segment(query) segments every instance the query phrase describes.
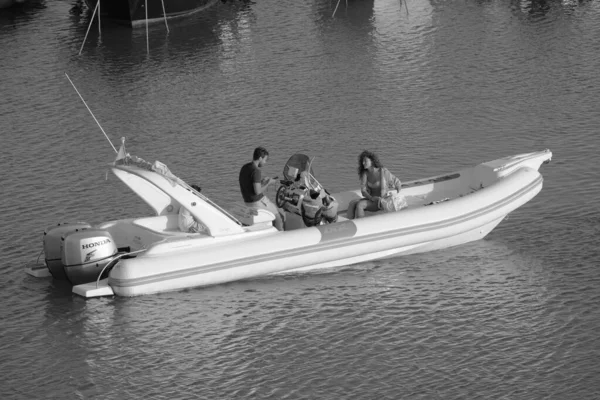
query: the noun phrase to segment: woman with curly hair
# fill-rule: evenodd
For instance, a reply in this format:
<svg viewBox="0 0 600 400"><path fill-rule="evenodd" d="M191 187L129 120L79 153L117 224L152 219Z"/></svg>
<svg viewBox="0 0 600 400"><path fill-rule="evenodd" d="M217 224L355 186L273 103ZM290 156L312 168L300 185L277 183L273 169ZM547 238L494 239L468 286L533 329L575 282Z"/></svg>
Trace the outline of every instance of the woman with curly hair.
<svg viewBox="0 0 600 400"><path fill-rule="evenodd" d="M388 169L383 166L375 153L365 150L358 156L358 174L360 179L361 191L363 198L351 201L348 207L347 215L348 219L361 218L365 216L365 211L377 211L383 209L381 199L399 193L401 189L401 181L391 173Z"/></svg>

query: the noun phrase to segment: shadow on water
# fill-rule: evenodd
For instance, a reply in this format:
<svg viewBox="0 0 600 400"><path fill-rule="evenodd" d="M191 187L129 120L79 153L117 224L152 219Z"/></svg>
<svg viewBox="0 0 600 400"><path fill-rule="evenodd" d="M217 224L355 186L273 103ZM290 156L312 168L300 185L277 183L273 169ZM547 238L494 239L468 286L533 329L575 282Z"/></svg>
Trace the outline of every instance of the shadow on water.
<svg viewBox="0 0 600 400"><path fill-rule="evenodd" d="M215 6L193 15L167 20L167 24L160 22L156 22L148 25L148 34L145 26L133 28L108 19L103 19L100 23L101 27L99 33L97 17L90 24L92 13L87 7L80 8L74 6L71 18L73 25L73 34L81 37L82 44L89 27L89 33L82 51L82 56L92 56L101 51L106 61L117 58L152 58L172 56L185 57L219 43L224 26L231 26L235 29L236 23L241 22L253 14L251 3L240 1L233 1L223 2L219 1Z"/></svg>
<svg viewBox="0 0 600 400"><path fill-rule="evenodd" d="M315 1L312 5L312 12L314 16L314 22L319 30L319 37L323 40L330 40L339 45L345 45L366 39L372 40L369 36L375 30L374 19L374 0L368 0L365 1L355 0L325 0Z"/></svg>
<svg viewBox="0 0 600 400"><path fill-rule="evenodd" d="M360 44L365 41L372 42L373 38L371 36L375 30L374 17L374 0L368 0L364 1L348 0L347 4L344 0L340 0L339 5L337 1L329 0L327 1L315 2L312 7L316 26L319 30L319 36L322 40L335 42L336 45ZM337 48L337 53L341 50Z"/></svg>
<svg viewBox="0 0 600 400"><path fill-rule="evenodd" d="M334 19L336 18L345 19L349 22L360 24L363 21L370 21L373 15L374 0L318 0L313 3L314 11L316 15L318 15L320 20Z"/></svg>
<svg viewBox="0 0 600 400"><path fill-rule="evenodd" d="M531 0L521 1L513 0L511 3L511 10L518 15L524 15L530 18L535 19L556 12L563 12L568 14L574 12L581 6L593 2L590 0L568 0L564 1L558 0ZM483 3L487 1L480 1Z"/></svg>
<svg viewBox="0 0 600 400"><path fill-rule="evenodd" d="M222 63L232 58L232 54L221 55L228 52L233 54L237 48L242 48L247 35L246 31L256 18L253 8L253 4L237 0L218 3L214 6L190 16L168 20L168 32L164 23L156 23L149 25L147 34L145 27L132 28L109 20L102 20L100 33L96 19L90 24L91 13L85 6L81 7L75 6L69 16L71 22L68 34L73 44L66 51L70 52L68 70L82 93L89 92L85 86L85 81L92 81L99 78L110 90L111 96L131 97L131 86L142 92L136 92L137 95L154 94L166 86L176 85L177 81L190 79L194 80L197 74L205 73L210 74L218 71ZM175 77L171 71L176 71Z"/></svg>
<svg viewBox="0 0 600 400"><path fill-rule="evenodd" d="M47 7L45 0L29 0L21 3L14 3L10 6L6 8L0 7L0 34L4 28L5 29L15 28L21 23L31 20L43 10ZM6 0L0 0L0 5L7 3Z"/></svg>
<svg viewBox="0 0 600 400"><path fill-rule="evenodd" d="M509 8L515 16L522 17L529 19L536 20L545 17L554 13L559 13L570 14L583 7L593 3L593 0L522 0L511 0ZM430 0L431 6L438 11L444 10L449 8L449 3L444 0ZM478 6L490 6L497 2L490 0L478 0L473 3L466 3Z"/></svg>
<svg viewBox="0 0 600 400"><path fill-rule="evenodd" d="M217 4L197 14L168 21L168 30L164 23L156 23L149 25L147 33L145 27L133 28L111 21L101 21L101 31L99 32L97 20L93 21L86 40L86 33L90 24L91 13L86 9L71 14L72 26L71 35L77 38L78 46L71 58L74 63L73 70L84 71L89 76L100 76L112 88L118 91L123 89L123 81L130 81L133 85L143 84L139 78L152 80L147 83L151 86L173 80L174 76L159 76L158 70L168 70L172 68L178 71L178 76L192 76L204 70L213 71L218 70L220 60L211 54L233 46L239 46L244 39L243 28L255 18L251 3L235 0ZM147 74L143 71L156 71L151 74Z"/></svg>

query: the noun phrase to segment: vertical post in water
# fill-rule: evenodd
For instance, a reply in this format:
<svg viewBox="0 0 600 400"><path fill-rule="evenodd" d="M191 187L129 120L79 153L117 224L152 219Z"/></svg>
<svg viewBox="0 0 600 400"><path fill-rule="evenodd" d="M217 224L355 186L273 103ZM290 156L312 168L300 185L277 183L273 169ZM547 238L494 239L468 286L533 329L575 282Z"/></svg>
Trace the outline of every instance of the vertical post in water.
<svg viewBox="0 0 600 400"><path fill-rule="evenodd" d="M168 33L170 32L169 29L167 21L167 18L165 9L164 0L161 0L163 12L164 19L166 27Z"/></svg>
<svg viewBox="0 0 600 400"><path fill-rule="evenodd" d="M341 0L338 0L338 1L334 10L333 15L332 13L332 18L334 17L338 7Z"/></svg>
<svg viewBox="0 0 600 400"><path fill-rule="evenodd" d="M148 4L147 0L145 0L145 10L146 28L147 46L147 53L149 56L149 39L148 22L148 9L147 4Z"/></svg>
<svg viewBox="0 0 600 400"><path fill-rule="evenodd" d="M409 16L409 12L407 6L407 2L408 1L404 0L404 5L407 13L407 17ZM401 12L403 0L400 0L400 12Z"/></svg>
<svg viewBox="0 0 600 400"><path fill-rule="evenodd" d="M98 20L99 36L101 36L101 3L100 5L101 1L102 0L98 0Z"/></svg>
<svg viewBox="0 0 600 400"><path fill-rule="evenodd" d="M90 18L90 23L87 30L85 35L84 40L81 47L78 55L81 55L82 50L86 41L88 35L93 21L96 13L99 7L100 1L101 0L98 0L91 19Z"/></svg>

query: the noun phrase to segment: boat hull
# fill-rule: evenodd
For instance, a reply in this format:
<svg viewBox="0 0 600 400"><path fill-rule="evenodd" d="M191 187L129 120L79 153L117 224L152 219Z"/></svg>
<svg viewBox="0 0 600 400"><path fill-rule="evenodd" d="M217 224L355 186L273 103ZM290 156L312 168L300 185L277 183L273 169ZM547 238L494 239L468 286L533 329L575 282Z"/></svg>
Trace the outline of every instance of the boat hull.
<svg viewBox="0 0 600 400"><path fill-rule="evenodd" d="M164 22L165 16L169 19L189 15L198 12L213 6L218 0L100 0L100 13L102 17L107 17L113 20L131 25L133 27L142 26L147 23ZM89 8L93 10L97 5L98 0L85 0Z"/></svg>
<svg viewBox="0 0 600 400"><path fill-rule="evenodd" d="M486 235L511 212L533 198L542 189L543 179L536 169L524 167L486 188L464 197L432 206L373 216L357 220L348 220L332 224L286 232L278 232L249 240L229 242L209 247L172 252L158 245L138 257L120 261L109 274L108 284L117 295L134 296L218 284L270 274L345 265L372 260L441 249L480 239ZM173 266L165 270L166 265Z"/></svg>
<svg viewBox="0 0 600 400"><path fill-rule="evenodd" d="M112 171L156 212L156 216L111 221L98 225L95 229L106 231L114 239L116 247L129 249L111 268L106 280L74 286L72 292L88 297L108 295L133 296L180 290L224 283L266 275L340 266L404 255L434 251L482 239L508 215L534 198L542 189L543 179L538 170L542 164L550 161L553 153L546 151L515 155L483 163L456 172L404 183L401 190L408 207L400 211L368 213L365 218L348 220L345 213L352 201L361 198L360 190L332 194L338 205L337 222L309 227L298 227L280 232L271 225L274 215L247 214L244 207L234 216L170 173L164 165L157 162L152 165L139 158L127 157L127 162L113 165ZM178 226L178 214L185 209L203 224L204 230L191 232Z"/></svg>

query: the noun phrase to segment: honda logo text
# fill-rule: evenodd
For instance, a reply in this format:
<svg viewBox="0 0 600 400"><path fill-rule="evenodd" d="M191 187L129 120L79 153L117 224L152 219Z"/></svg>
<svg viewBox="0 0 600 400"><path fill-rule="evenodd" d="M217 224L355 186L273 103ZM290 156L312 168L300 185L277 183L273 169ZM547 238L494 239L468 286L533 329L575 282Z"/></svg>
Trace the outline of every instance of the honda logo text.
<svg viewBox="0 0 600 400"><path fill-rule="evenodd" d="M82 245L82 249L89 249L95 247L97 247L108 243L112 243L110 239L105 239L97 242L94 242Z"/></svg>

